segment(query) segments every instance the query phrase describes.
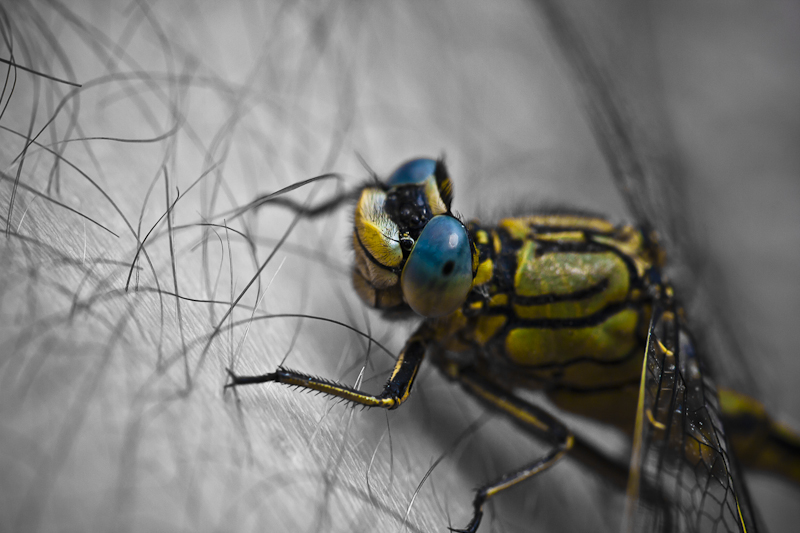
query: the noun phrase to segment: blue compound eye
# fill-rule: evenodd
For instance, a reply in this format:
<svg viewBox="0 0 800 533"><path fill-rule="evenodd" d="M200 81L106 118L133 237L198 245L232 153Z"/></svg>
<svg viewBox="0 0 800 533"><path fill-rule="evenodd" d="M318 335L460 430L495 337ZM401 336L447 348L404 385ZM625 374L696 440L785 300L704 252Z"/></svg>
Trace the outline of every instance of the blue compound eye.
<svg viewBox="0 0 800 533"><path fill-rule="evenodd" d="M389 178L386 184L390 187L400 185L419 184L434 173L437 162L431 159L422 158L409 161L398 168Z"/></svg>
<svg viewBox="0 0 800 533"><path fill-rule="evenodd" d="M413 310L423 316L431 318L448 315L460 307L464 302L472 284L472 260L470 244L465 227L456 219L450 216L436 216L431 219L421 233L402 271L401 284L404 298Z"/></svg>

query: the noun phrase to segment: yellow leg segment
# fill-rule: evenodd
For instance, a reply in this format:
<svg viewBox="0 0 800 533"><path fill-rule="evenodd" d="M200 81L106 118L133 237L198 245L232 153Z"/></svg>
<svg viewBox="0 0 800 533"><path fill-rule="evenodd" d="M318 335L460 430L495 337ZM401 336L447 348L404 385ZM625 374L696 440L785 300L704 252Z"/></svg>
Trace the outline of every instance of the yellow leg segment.
<svg viewBox="0 0 800 533"><path fill-rule="evenodd" d="M397 361L391 376L380 394L375 395L364 392L321 378L314 377L281 367L272 373L250 376L239 376L229 369L230 382L225 385L226 389L240 386L276 382L318 391L324 394L341 398L354 403L370 407L380 407L388 409L395 409L409 397L414 380L424 357L429 337L429 333L424 323L407 342Z"/></svg>
<svg viewBox="0 0 800 533"><path fill-rule="evenodd" d="M455 375L451 373L468 392L483 402L512 417L515 421L553 444L552 448L542 457L513 472L508 473L478 489L473 500L473 517L465 528L450 530L461 533L476 533L483 515L483 505L491 497L508 488L534 476L554 465L572 449L575 439L571 432L557 419L543 410L514 396L511 392L483 378L471 371L463 371Z"/></svg>

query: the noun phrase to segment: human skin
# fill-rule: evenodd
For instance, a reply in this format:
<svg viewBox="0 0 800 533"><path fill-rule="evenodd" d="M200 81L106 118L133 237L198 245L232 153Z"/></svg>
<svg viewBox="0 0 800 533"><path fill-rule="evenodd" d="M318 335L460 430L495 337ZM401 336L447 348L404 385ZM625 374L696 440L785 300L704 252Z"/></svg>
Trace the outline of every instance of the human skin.
<svg viewBox="0 0 800 533"><path fill-rule="evenodd" d="M341 174L288 192L286 196L312 205L368 178L359 156L382 177L410 156L446 154L455 183L455 208L465 215L502 215L509 205L566 204L627 217L589 128L571 75L534 6L516 4L416 6L396 3L307 6L254 2L225 7L74 2L41 6L18 2L7 8L4 27L17 63L84 86L80 89L18 70L3 95L0 200L5 234L0 239L0 531L438 531L467 524L473 487L539 454L544 448L484 411L431 369L424 369L410 401L394 412L353 410L324 398L272 385L223 392L228 366L240 373L266 373L281 364L353 384L364 368L364 388L378 391L393 361L376 343L395 356L415 323L391 322L364 308L349 286L349 207L315 220L301 220L275 204L235 216L254 198L329 171ZM709 293L751 337L744 350L756 372L749 381L778 418L800 429L793 336L799 305L800 160L794 148L800 129L800 74L794 64L796 6L775 2L754 13L719 2L714 12L678 5L645 14L624 3L601 14L579 16L633 109L657 120L687 169L682 215L698 233L696 245ZM568 462L496 499L480 531L523 531L535 524L574 531L616 530L622 496L573 462ZM754 475L751 483L757 506L775 531L798 520L797 489ZM580 426L623 451L622 438L590 426ZM733 364L723 353L711 355L720 367ZM16 158L41 129L22 161ZM336 319L356 330L312 318Z"/></svg>

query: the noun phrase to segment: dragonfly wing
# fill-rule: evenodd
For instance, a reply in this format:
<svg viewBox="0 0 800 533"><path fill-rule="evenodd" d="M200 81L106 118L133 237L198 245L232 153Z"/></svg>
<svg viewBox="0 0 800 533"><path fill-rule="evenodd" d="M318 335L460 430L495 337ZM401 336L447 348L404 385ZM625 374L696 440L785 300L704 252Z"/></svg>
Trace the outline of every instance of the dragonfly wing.
<svg viewBox="0 0 800 533"><path fill-rule="evenodd" d="M748 390L754 382L749 377L757 374L740 347L745 344L741 329L733 326L737 322L726 303L726 287L709 278L700 282L701 276L720 268L707 249L699 244L706 238L686 213L684 206L689 198L687 183L691 178L672 130L658 66L658 44L649 28L653 15L645 2L610 2L607 11L620 14L600 17L583 3L570 0L535 0L535 4L575 82L574 86L600 150L629 213L642 229L656 231L670 261L670 276L680 287L683 294L693 294L692 304L705 310L702 343L725 348L714 354L715 371L730 384ZM617 39L625 44L615 47L610 43Z"/></svg>
<svg viewBox="0 0 800 533"><path fill-rule="evenodd" d="M624 531L728 532L754 532L755 525L747 496L728 444L720 418L720 410L716 389L704 371L693 342L672 306L656 305L653 311L646 349L634 440Z"/></svg>
<svg viewBox="0 0 800 533"><path fill-rule="evenodd" d="M635 67L639 76L631 76L631 56L617 57L621 50L609 51L608 32L621 39L636 37L620 49L648 50L655 58L655 45L648 33L633 30L634 26L646 25L649 15L644 8L626 4L625 16L607 26L598 23L595 12L571 1L536 0L536 4L565 62L574 78L577 96L585 110L589 125L628 210L638 224L650 230L656 229L669 240L690 235L692 231L685 218L674 216L681 199L686 197L683 191L685 175L665 112L665 107L658 84L649 83L644 86L646 80L658 79L657 61L636 62ZM625 67L621 69L609 55Z"/></svg>

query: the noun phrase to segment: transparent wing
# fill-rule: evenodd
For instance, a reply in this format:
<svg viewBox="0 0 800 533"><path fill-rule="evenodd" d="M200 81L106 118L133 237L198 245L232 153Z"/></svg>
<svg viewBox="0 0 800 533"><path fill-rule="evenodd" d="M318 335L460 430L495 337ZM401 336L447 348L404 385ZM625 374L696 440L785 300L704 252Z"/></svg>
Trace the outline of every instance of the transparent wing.
<svg viewBox="0 0 800 533"><path fill-rule="evenodd" d="M713 320L699 328L704 336L701 346L713 345L715 361L701 361L696 344L677 316L671 300L655 305L645 357L638 423L634 443L626 519L627 531L755 531L755 524L743 480L730 453L720 418L717 393L710 379L712 362L730 378L731 369L746 369L748 365L738 348L737 335L723 320L716 320L722 313L712 311L700 314ZM622 50L609 51L602 35L610 32L587 7L567 1L535 0L576 82L576 87L594 135L630 214L642 228L659 232L668 254L672 274L686 294L701 294L699 306L708 310L712 303L696 283L704 258L699 254L689 219L681 214L680 204L687 199L685 188L686 173L668 125L658 87L630 77L644 64L628 65L630 43L622 43ZM646 25L649 15L634 3L624 3L618 24ZM721 335L708 339L710 330L721 331ZM646 27L639 34L648 40Z"/></svg>
<svg viewBox="0 0 800 533"><path fill-rule="evenodd" d="M648 335L634 441L624 531L729 532L754 532L755 526L744 488L722 426L716 388L705 373L693 341L671 305L657 305L653 312Z"/></svg>
<svg viewBox="0 0 800 533"><path fill-rule="evenodd" d="M683 186L685 174L671 135L658 86L651 83L657 76L653 62L638 62L632 70L629 62L633 60L625 50L634 46L652 48L647 32L638 32L638 41L621 44L615 51L608 50L607 32L630 33L630 28L618 26L646 23L648 15L645 10L627 4L624 9L636 12L605 25L597 21L597 13L568 0L535 0L536 4L576 82L577 95L586 111L589 124L614 180L623 197L627 208L638 224L658 231L670 241L689 238L692 229L683 218L675 215L681 198L685 197ZM626 62L626 69L613 68L608 56L617 57L615 62ZM642 91L647 95L647 102L636 102L642 99ZM641 71L634 81L632 71Z"/></svg>
<svg viewBox="0 0 800 533"><path fill-rule="evenodd" d="M583 3L572 0L534 0L535 4L549 28L554 41L575 81L574 86L598 145L629 213L642 229L656 231L668 257L670 278L684 296L692 294L691 306L705 311L693 313L694 330L700 345L714 344L714 361L707 361L716 376L724 378L726 385L754 394L752 377L758 373L741 350L743 330L732 325L735 321L723 286L718 284L719 276L703 279L702 275L721 270L714 259L699 243L703 238L682 207L688 201L687 182L690 178L673 133L662 90L655 41L650 26L652 14L646 3L621 0L606 6L612 14L597 12Z"/></svg>

